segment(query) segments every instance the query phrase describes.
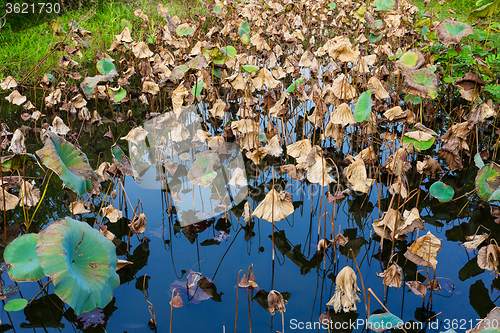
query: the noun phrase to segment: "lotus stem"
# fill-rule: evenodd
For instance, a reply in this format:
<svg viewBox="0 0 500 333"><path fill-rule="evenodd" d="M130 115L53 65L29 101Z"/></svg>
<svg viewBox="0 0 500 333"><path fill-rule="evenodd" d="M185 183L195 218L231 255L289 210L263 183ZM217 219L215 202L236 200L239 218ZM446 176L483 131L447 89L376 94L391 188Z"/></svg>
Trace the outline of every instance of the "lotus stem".
<svg viewBox="0 0 500 333"><path fill-rule="evenodd" d="M246 290L247 288L247 296L249 316L249 331L250 333L252 332L251 315L251 308L249 292L249 288L247 286Z"/></svg>
<svg viewBox="0 0 500 333"><path fill-rule="evenodd" d="M357 270L358 274L359 274L362 287L365 304L365 307L367 318L369 317L369 311L366 294L363 278L361 273L352 248L350 250L349 248L349 253L352 253L353 257Z"/></svg>
<svg viewBox="0 0 500 333"><path fill-rule="evenodd" d="M52 171L47 181L45 188L41 197L29 222L27 226L26 227L26 234L28 231L30 226L33 221L34 217L42 202L44 198L48 188L49 183L51 178L54 173L54 171Z"/></svg>
<svg viewBox="0 0 500 333"><path fill-rule="evenodd" d="M237 332L237 327L238 309L238 293L239 289L238 285L240 280L240 274L242 271L241 269L238 273L238 277L236 287L237 292L236 293L236 308L235 325L235 333Z"/></svg>
<svg viewBox="0 0 500 333"><path fill-rule="evenodd" d="M36 295L29 301L28 300L28 304L32 303L43 291L50 283L51 281L52 283L52 279L49 279Z"/></svg>

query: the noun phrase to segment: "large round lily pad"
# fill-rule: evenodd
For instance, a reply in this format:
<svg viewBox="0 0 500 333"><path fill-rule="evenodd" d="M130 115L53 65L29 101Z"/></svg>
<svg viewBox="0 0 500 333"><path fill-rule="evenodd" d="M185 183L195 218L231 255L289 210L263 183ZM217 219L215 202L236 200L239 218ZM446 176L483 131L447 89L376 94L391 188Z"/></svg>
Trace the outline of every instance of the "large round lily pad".
<svg viewBox="0 0 500 333"><path fill-rule="evenodd" d="M6 247L4 254L4 259L9 265L8 273L12 281L23 282L36 281L44 277L45 275L42 268L39 263L36 250L37 242L39 238L39 234L26 234L17 238Z"/></svg>
<svg viewBox="0 0 500 333"><path fill-rule="evenodd" d="M93 187L93 183L98 186L97 177L90 166L86 155L64 139L51 132L46 132L48 133L44 140L44 147L36 152L44 165L55 172L59 176L66 186L80 195L84 194Z"/></svg>
<svg viewBox="0 0 500 333"><path fill-rule="evenodd" d="M453 197L454 195L454 191L452 187L447 185L440 181L436 181L438 182L433 183L430 188L429 191L432 196L436 198L441 202L446 202L450 201Z"/></svg>
<svg viewBox="0 0 500 333"><path fill-rule="evenodd" d="M119 278L115 271L117 262L116 251L114 244L103 236L98 230L94 229L84 222L80 222L68 217L64 219L54 222L40 233L41 238L37 247L37 251L40 264L44 268L44 273L52 278L55 287L54 291L60 298L71 306L78 315L98 307L104 308L112 299L112 292L119 284Z"/></svg>
<svg viewBox="0 0 500 333"><path fill-rule="evenodd" d="M500 166L494 162L490 162L489 164L485 165L479 170L475 180L476 188L477 193L480 198L486 201L500 200L500 196L498 192L500 188Z"/></svg>
<svg viewBox="0 0 500 333"><path fill-rule="evenodd" d="M461 39L466 36L473 34L474 30L471 26L465 23L457 21L454 21L450 19L446 19L439 24L437 28L437 34L439 42L445 45L456 44L460 43Z"/></svg>
<svg viewBox="0 0 500 333"><path fill-rule="evenodd" d="M421 69L412 71L406 75L404 81L405 85L404 89L406 93L416 95L425 98L431 98L433 99L437 97L438 82L438 78L436 74L431 71L427 69Z"/></svg>

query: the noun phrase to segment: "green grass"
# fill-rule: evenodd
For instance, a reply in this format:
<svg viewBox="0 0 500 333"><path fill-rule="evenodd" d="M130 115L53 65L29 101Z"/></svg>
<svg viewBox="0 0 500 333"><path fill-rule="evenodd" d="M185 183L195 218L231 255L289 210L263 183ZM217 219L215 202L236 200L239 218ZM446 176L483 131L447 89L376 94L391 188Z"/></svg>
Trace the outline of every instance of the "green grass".
<svg viewBox="0 0 500 333"><path fill-rule="evenodd" d="M416 6L423 12L432 14L436 16L438 20L443 20L452 17L457 20L462 21L468 23L467 19L470 12L477 8L474 0L431 0L427 6L424 6L423 0L414 0L413 3ZM449 9L453 10L457 13L453 14Z"/></svg>
<svg viewBox="0 0 500 333"><path fill-rule="evenodd" d="M90 49L83 52L83 59L75 58L79 63L94 62L95 54L99 52L105 52L110 46L115 36L123 30L122 19L128 20L133 26L131 33L135 40L146 38L144 34L154 32L155 23L167 24L165 20L158 15L156 8L157 2L144 1L102 0L98 6L97 2L93 5L86 8L71 10L55 18L65 31L69 31L68 21L72 20L79 23L85 29L91 31L93 39L90 43ZM56 42L60 40L52 33L48 23L45 22L36 26L20 31L16 31L7 24L0 30L0 79L11 74L14 78L19 79L37 64L45 55L49 54L52 46ZM168 7L170 16L176 15L182 19L190 18L194 20L194 13L204 14L204 8L197 0L192 3L187 3L181 0L161 1ZM51 68L57 68L60 55L56 57L55 53L46 59L39 67L37 74L50 73ZM140 8L149 17L149 23L147 27L140 27L141 19L135 16L133 11Z"/></svg>

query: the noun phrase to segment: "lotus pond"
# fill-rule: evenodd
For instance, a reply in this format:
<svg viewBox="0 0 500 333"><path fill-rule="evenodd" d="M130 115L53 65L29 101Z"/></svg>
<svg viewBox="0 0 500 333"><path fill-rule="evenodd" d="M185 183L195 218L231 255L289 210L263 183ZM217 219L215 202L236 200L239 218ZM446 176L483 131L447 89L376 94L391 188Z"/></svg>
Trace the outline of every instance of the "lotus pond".
<svg viewBox="0 0 500 333"><path fill-rule="evenodd" d="M500 8L497 0L471 12L468 24L450 19L440 22L405 1L377 0L367 3L316 1L249 1L240 4L229 0L207 4L208 16L182 22L159 3L154 14L135 10L136 22L124 22L114 41L89 64L81 54L94 39L85 28L73 22L45 58L46 72L39 63L22 78L7 77L1 80L1 209L3 217L0 236L2 313L0 331L172 332L253 332L315 331L496 332L499 328L500 206L500 167L497 163L500 59L498 25L488 19Z"/></svg>

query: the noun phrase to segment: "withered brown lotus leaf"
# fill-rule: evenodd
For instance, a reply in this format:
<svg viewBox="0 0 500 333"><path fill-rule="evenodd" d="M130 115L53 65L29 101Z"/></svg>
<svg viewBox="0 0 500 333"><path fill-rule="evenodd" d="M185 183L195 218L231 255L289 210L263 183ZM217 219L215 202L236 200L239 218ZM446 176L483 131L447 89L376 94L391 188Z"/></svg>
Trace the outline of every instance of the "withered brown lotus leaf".
<svg viewBox="0 0 500 333"><path fill-rule="evenodd" d="M250 151L246 153L246 157L253 161L256 165L259 165L261 160L269 153L269 148L267 147L261 147L259 148L254 150L250 152Z"/></svg>
<svg viewBox="0 0 500 333"><path fill-rule="evenodd" d="M445 160L448 165L449 170L453 172L453 171L458 170L462 170L463 168L462 160L459 153L459 148L461 145L459 138L454 138L441 147L438 151L438 155L440 158Z"/></svg>
<svg viewBox="0 0 500 333"><path fill-rule="evenodd" d="M52 124L49 128L50 131L56 134L64 136L65 135L70 131L70 128L64 124L63 120L60 117L56 116L53 120Z"/></svg>
<svg viewBox="0 0 500 333"><path fill-rule="evenodd" d="M357 123L350 108L348 104L344 103L342 103L342 104L336 107L334 111L331 112L330 117L330 123L342 125L344 127L348 125L352 125Z"/></svg>
<svg viewBox="0 0 500 333"><path fill-rule="evenodd" d="M438 251L441 251L441 240L436 237L429 231L426 235L420 237L414 242L410 246L404 255L407 259L418 265L431 268L436 270L437 262L436 257Z"/></svg>
<svg viewBox="0 0 500 333"><path fill-rule="evenodd" d="M474 32L473 28L469 25L465 23L461 22L448 18L439 24L436 29L437 36L439 42L445 45L455 44L459 44L463 37L473 34Z"/></svg>
<svg viewBox="0 0 500 333"><path fill-rule="evenodd" d="M282 313L286 311L285 305L287 302L283 297L281 293L275 290L271 290L268 294L267 297L268 305L268 309L272 316L273 315L274 315L276 311L281 312L283 312Z"/></svg>
<svg viewBox="0 0 500 333"><path fill-rule="evenodd" d="M364 162L362 158L357 156L354 160L348 167L344 169L344 174L351 185L353 190L359 192L368 193L368 192L374 181L374 179L367 178L367 173Z"/></svg>
<svg viewBox="0 0 500 333"><path fill-rule="evenodd" d="M440 292L441 290L441 286L437 279L433 279L426 282L426 288L433 291Z"/></svg>
<svg viewBox="0 0 500 333"><path fill-rule="evenodd" d="M467 241L461 244L460 245L467 249L473 249L471 250L477 249L478 246L482 244L485 240L487 240L489 236L487 233L484 233L480 235L471 235L465 236L465 237Z"/></svg>
<svg viewBox="0 0 500 333"><path fill-rule="evenodd" d="M12 88L16 88L17 87L17 83L13 77L11 76L7 76L7 77L1 80L0 81L0 88L4 89L2 90L7 90Z"/></svg>
<svg viewBox="0 0 500 333"><path fill-rule="evenodd" d="M427 289L426 285L423 283L419 281L407 281L406 284L412 292L416 295L421 297L425 300Z"/></svg>
<svg viewBox="0 0 500 333"><path fill-rule="evenodd" d="M177 117L178 118L180 117L179 116L183 110L183 108L184 98L188 96L190 94L189 93L185 86L182 83L173 91L172 96L172 104L173 110Z"/></svg>
<svg viewBox="0 0 500 333"><path fill-rule="evenodd" d="M354 87L350 83L348 78L344 74L340 74L332 83L331 86L326 86L323 92L325 96L325 91L328 92L332 91L336 98L343 100L349 100L353 99L356 95L356 91Z"/></svg>
<svg viewBox="0 0 500 333"><path fill-rule="evenodd" d="M120 219L122 218L122 212L112 205L108 205L108 206L103 208L103 216L108 218L111 221L109 222L115 223Z"/></svg>
<svg viewBox="0 0 500 333"><path fill-rule="evenodd" d="M299 62L299 66L309 68L314 68L318 67L318 62L315 57L313 53L309 50L308 50L304 52Z"/></svg>
<svg viewBox="0 0 500 333"><path fill-rule="evenodd" d="M23 133L20 129L16 129L13 136L11 140L11 143L8 150L14 153L15 154L22 154L26 153L26 151L25 138Z"/></svg>
<svg viewBox="0 0 500 333"><path fill-rule="evenodd" d="M497 278L499 274L500 254L500 247L495 244L490 244L481 248L478 253L477 260L478 266L483 269L493 271Z"/></svg>
<svg viewBox="0 0 500 333"><path fill-rule="evenodd" d="M324 187L332 183L337 182L328 174L333 168L327 165L326 161L321 155L315 154L314 159L314 163L306 168L307 170L307 180L312 183L317 183Z"/></svg>
<svg viewBox="0 0 500 333"><path fill-rule="evenodd" d="M390 98L390 96L380 80L376 77L371 77L368 82L371 87L369 87L370 90L372 86L375 92L375 97L379 100L386 99Z"/></svg>
<svg viewBox="0 0 500 333"><path fill-rule="evenodd" d="M492 323L496 323L500 322L500 309L499 307L495 307L490 311L486 317L476 324L476 326L472 329L466 331L466 333L480 333L485 332L492 328Z"/></svg>
<svg viewBox="0 0 500 333"><path fill-rule="evenodd" d="M459 123L456 123L450 127L447 131L441 138L442 141L446 143L454 139L458 138L462 140L467 140L468 135L470 132L473 126L474 125L467 121Z"/></svg>
<svg viewBox="0 0 500 333"><path fill-rule="evenodd" d="M125 260L119 259L118 260L116 267L116 271L117 271L129 265L133 264L133 262Z"/></svg>
<svg viewBox="0 0 500 333"><path fill-rule="evenodd" d="M230 185L235 187L238 186L246 186L248 185L247 180L244 173L243 169L239 167L238 167L234 169L232 176L228 183Z"/></svg>
<svg viewBox="0 0 500 333"><path fill-rule="evenodd" d="M179 308L181 308L183 305L183 301L180 295L178 290L176 290L176 294L169 303L172 307Z"/></svg>
<svg viewBox="0 0 500 333"><path fill-rule="evenodd" d="M11 103L16 105L20 105L24 103L27 99L26 96L22 96L17 90L13 90L9 95L4 98Z"/></svg>
<svg viewBox="0 0 500 333"><path fill-rule="evenodd" d="M257 207L252 214L253 216L267 220L269 222L273 223L284 219L290 215L294 212L294 207L292 203L285 199L282 199L279 193L275 189L271 189L264 199Z"/></svg>
<svg viewBox="0 0 500 333"><path fill-rule="evenodd" d="M311 141L308 139L303 139L287 146L287 155L291 156L297 159L306 158L310 151L311 151L312 147Z"/></svg>
<svg viewBox="0 0 500 333"><path fill-rule="evenodd" d="M22 206L29 208L33 207L39 202L40 198L40 190L34 186L34 181L31 182L27 181L21 181L19 195L20 201L19 205Z"/></svg>
<svg viewBox="0 0 500 333"><path fill-rule="evenodd" d="M280 139L278 135L274 135L269 141L268 145L266 146L268 150L269 155L276 157L279 157L283 152L283 150L280 144Z"/></svg>
<svg viewBox="0 0 500 333"><path fill-rule="evenodd" d="M126 140L132 143L137 145L140 142L144 140L147 136L148 132L141 127L143 126L139 126L130 130L128 134L124 137L121 137L122 140Z"/></svg>
<svg viewBox="0 0 500 333"><path fill-rule="evenodd" d="M424 161L417 161L417 172L425 174L429 176L431 176L431 178L435 178L437 173L443 173L443 171L438 161L433 158L429 156L425 156Z"/></svg>
<svg viewBox="0 0 500 333"><path fill-rule="evenodd" d="M290 178L295 179L303 179L303 174L299 173L297 170L296 166L293 164L288 164L286 165L282 165L280 168L281 172L286 172Z"/></svg>
<svg viewBox="0 0 500 333"><path fill-rule="evenodd" d="M391 121L394 120L395 117L399 116L404 113L403 112L402 108L400 106L396 106L388 110L383 113L384 117Z"/></svg>
<svg viewBox="0 0 500 333"><path fill-rule="evenodd" d="M122 32L118 35L115 35L115 37L118 42L122 42L129 43L133 42L133 40L130 33L129 27L125 27Z"/></svg>
<svg viewBox="0 0 500 333"><path fill-rule="evenodd" d="M401 213L393 208L389 208L383 215L381 219L375 220L373 224L374 230L382 239L391 239L395 237L397 229L398 229L401 223Z"/></svg>
<svg viewBox="0 0 500 333"><path fill-rule="evenodd" d="M403 217L404 223L398 228L397 232L397 236L403 235L417 231L417 230L421 230L425 231L426 229L423 223L424 222L420 217L419 212L417 207L413 207L410 211L406 210L403 213Z"/></svg>
<svg viewBox="0 0 500 333"><path fill-rule="evenodd" d="M436 74L425 68L412 71L405 75L404 84L403 88L406 93L425 98L429 98L433 99L437 97L438 82L439 80Z"/></svg>
<svg viewBox="0 0 500 333"><path fill-rule="evenodd" d="M146 216L143 212L138 215L134 215L134 216L130 224L128 224L129 227L132 232L138 235L143 233L146 231L146 227L147 221Z"/></svg>
<svg viewBox="0 0 500 333"><path fill-rule="evenodd" d="M79 200L77 201L71 202L69 206L70 211L73 215L77 215L89 213L91 211L86 208L84 203L83 200Z"/></svg>
<svg viewBox="0 0 500 333"><path fill-rule="evenodd" d="M244 205L244 210L242 214L242 218L243 218L247 226L249 224L253 217L252 216L252 211L250 203L247 200Z"/></svg>
<svg viewBox="0 0 500 333"><path fill-rule="evenodd" d="M356 311L356 306L355 302L359 302L361 301L358 295L361 291L357 285L357 278L356 274L352 268L348 266L346 266L339 272L336 278L335 283L335 291L333 296L330 300L326 305L333 307L335 312L337 313L343 310L346 312L352 311Z"/></svg>
<svg viewBox="0 0 500 333"><path fill-rule="evenodd" d="M217 100L213 105L212 109L209 109L210 115L214 118L218 117L219 118L224 118L224 112L226 107L226 103L222 100L221 99L217 99Z"/></svg>
<svg viewBox="0 0 500 333"><path fill-rule="evenodd" d="M138 59L148 58L152 57L154 54L143 41L140 42L132 46L132 50L135 57L140 58Z"/></svg>
<svg viewBox="0 0 500 333"><path fill-rule="evenodd" d="M383 273L377 273L378 278L383 278L383 284L389 287L394 287L397 289L401 287L402 283L403 271L401 267L396 263L392 263L390 267L386 269Z"/></svg>
<svg viewBox="0 0 500 333"><path fill-rule="evenodd" d="M155 95L159 92L159 86L154 81L150 80L145 80L143 83L142 87L142 91L145 92Z"/></svg>
<svg viewBox="0 0 500 333"><path fill-rule="evenodd" d="M476 123L484 122L486 119L497 116L497 113L492 106L488 103L480 103L482 104L478 104L471 110L470 115L468 121L473 124L478 124Z"/></svg>
<svg viewBox="0 0 500 333"><path fill-rule="evenodd" d="M334 239L332 240L332 244L333 243L340 246L345 246L349 240L347 236L346 238L343 234L339 233L340 234L335 235Z"/></svg>
<svg viewBox="0 0 500 333"><path fill-rule="evenodd" d="M250 284L247 278L245 273L243 273L243 276L238 283L238 287L246 288L250 287Z"/></svg>
<svg viewBox="0 0 500 333"><path fill-rule="evenodd" d="M383 167L389 172L397 176L402 175L411 169L411 165L408 161L408 154L404 148L399 148L395 153L387 158L386 162Z"/></svg>
<svg viewBox="0 0 500 333"><path fill-rule="evenodd" d="M1 210L5 211L14 209L16 207L20 200L17 196L13 195L6 191L2 188L1 190L0 188L0 210Z"/></svg>
<svg viewBox="0 0 500 333"><path fill-rule="evenodd" d="M276 80L272 75L270 71L266 68L261 68L257 74L252 80L253 86L257 89L262 89L264 85L268 89L273 89L277 87L280 83L280 81Z"/></svg>

